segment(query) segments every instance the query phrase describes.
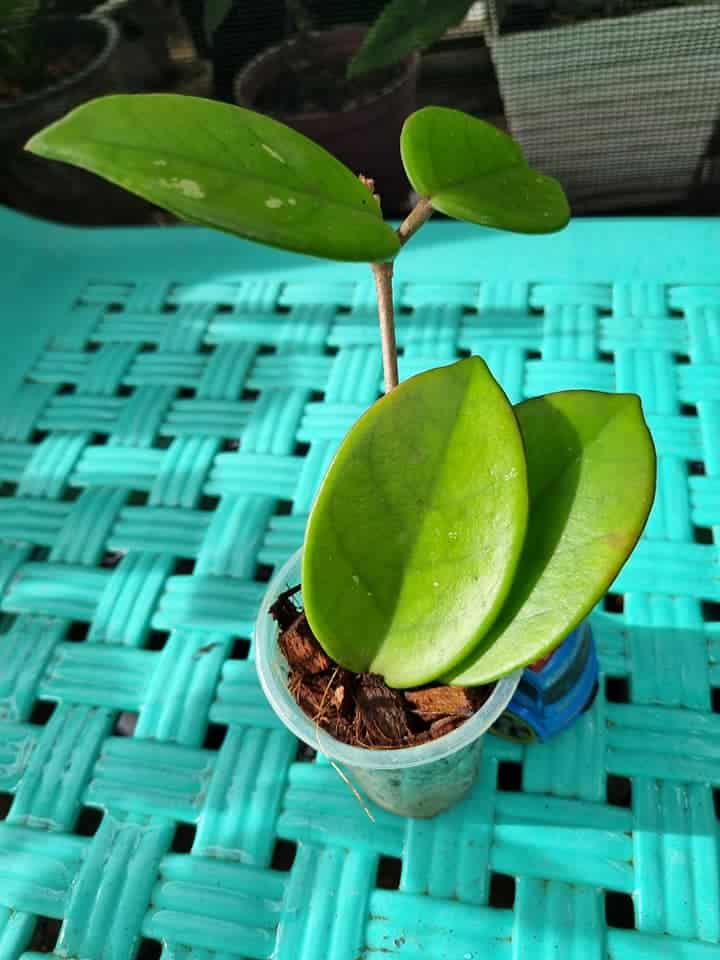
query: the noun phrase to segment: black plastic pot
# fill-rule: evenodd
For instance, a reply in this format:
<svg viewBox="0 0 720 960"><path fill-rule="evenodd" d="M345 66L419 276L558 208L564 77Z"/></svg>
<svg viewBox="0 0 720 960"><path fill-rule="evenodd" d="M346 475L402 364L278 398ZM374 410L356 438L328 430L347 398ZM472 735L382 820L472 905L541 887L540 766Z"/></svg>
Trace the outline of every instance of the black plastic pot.
<svg viewBox="0 0 720 960"><path fill-rule="evenodd" d="M123 90L124 78L116 63L120 31L113 21L100 16L47 18L40 26L53 31L53 42L67 38L68 47L78 42L91 43L96 51L91 61L82 69L58 83L19 98L13 102L0 104L0 203L29 214L64 222L93 225L108 223L129 223L146 222L152 207L139 199L89 173L69 165L40 158L23 150L24 145L33 134L84 102L98 96Z"/></svg>
<svg viewBox="0 0 720 960"><path fill-rule="evenodd" d="M78 42L90 43L97 49L96 55L82 70L54 85L23 96L10 103L0 103L0 145L23 144L31 135L81 103L105 92L112 87L109 76L112 56L118 42L118 29L114 22L103 17L56 17L43 20L37 29L51 31L55 43L66 39L69 46ZM11 27L0 31L5 36L21 29L17 27Z"/></svg>

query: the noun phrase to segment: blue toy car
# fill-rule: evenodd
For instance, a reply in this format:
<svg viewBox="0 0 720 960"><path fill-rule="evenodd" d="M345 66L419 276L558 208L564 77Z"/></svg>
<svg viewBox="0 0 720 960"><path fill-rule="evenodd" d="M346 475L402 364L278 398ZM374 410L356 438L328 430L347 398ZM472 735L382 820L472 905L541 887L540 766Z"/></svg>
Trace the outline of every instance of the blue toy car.
<svg viewBox="0 0 720 960"><path fill-rule="evenodd" d="M492 732L501 737L523 743L546 740L570 726L580 715L591 707L598 690L598 663L590 625L587 620L575 630L549 655L525 669L515 693L507 708L492 727Z"/></svg>

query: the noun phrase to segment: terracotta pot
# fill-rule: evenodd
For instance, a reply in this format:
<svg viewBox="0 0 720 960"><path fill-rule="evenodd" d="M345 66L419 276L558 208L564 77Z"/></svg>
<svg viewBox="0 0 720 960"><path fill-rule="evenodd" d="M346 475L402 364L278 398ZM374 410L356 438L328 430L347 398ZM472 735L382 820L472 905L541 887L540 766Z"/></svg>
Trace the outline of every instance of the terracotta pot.
<svg viewBox="0 0 720 960"><path fill-rule="evenodd" d="M336 156L355 172L374 178L386 215L402 214L407 208L410 187L403 169L399 149L399 136L404 119L415 110L419 55L415 54L405 60L403 74L393 83L370 98L350 103L341 111L330 113L273 114L276 118L315 141ZM235 100L240 105L254 110L261 92L283 72L298 46L298 40L294 38L268 49L250 61L235 79ZM310 34L305 40L304 58L311 57L321 63L339 59L349 61L360 45L366 32L366 27L351 25Z"/></svg>

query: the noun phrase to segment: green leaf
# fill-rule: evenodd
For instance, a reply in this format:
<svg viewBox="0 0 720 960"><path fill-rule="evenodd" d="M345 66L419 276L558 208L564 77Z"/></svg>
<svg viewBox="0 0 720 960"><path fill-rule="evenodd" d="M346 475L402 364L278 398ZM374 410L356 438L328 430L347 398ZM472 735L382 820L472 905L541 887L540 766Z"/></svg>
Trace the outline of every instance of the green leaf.
<svg viewBox="0 0 720 960"><path fill-rule="evenodd" d="M589 613L616 576L640 536L653 501L655 486L655 452L638 397L627 394L612 395L587 390L552 394L525 402L516 408L526 448L530 499L530 516L525 544L513 587L498 618L480 646L452 676L452 683L478 686L535 661L555 647Z"/></svg>
<svg viewBox="0 0 720 960"><path fill-rule="evenodd" d="M426 107L411 115L404 124L401 135L401 155L406 172L414 189L423 196L429 197L435 209L452 217L486 226L524 233L545 233L562 229L569 220L570 210L561 186L555 179L541 175L529 167L520 147L507 135L490 124L459 111L442 107Z"/></svg>
<svg viewBox="0 0 720 960"><path fill-rule="evenodd" d="M472 358L413 377L382 398L356 423L342 444L314 503L306 535L302 574L304 603L309 622L326 651L349 670L380 672L391 686L404 687L427 683L449 669L477 644L498 613L510 587L523 542L527 513L526 469L521 437L511 405L481 359Z"/></svg>
<svg viewBox="0 0 720 960"><path fill-rule="evenodd" d="M340 260L375 261L393 256L400 247L393 229L383 221L377 203L350 170L315 143L277 121L251 111L219 102L171 94L109 96L86 103L33 137L26 148L42 156L67 162L98 174L189 221L216 228L275 247Z"/></svg>
<svg viewBox="0 0 720 960"><path fill-rule="evenodd" d="M348 70L348 77L357 76L400 61L415 51L424 49L442 38L446 31L462 21L475 0L446 0L440 3L436 0L390 0L368 32L361 48L350 62Z"/></svg>
<svg viewBox="0 0 720 960"><path fill-rule="evenodd" d="M205 37L208 44L212 44L214 34L226 18L234 5L235 0L204 0L203 7L203 24Z"/></svg>

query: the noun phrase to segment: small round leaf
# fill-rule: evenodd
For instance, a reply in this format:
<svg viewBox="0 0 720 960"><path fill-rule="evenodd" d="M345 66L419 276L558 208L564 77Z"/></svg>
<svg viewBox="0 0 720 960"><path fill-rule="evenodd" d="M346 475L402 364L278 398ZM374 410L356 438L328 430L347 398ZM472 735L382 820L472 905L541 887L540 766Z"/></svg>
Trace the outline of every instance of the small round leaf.
<svg viewBox="0 0 720 960"><path fill-rule="evenodd" d="M567 200L558 181L530 169L518 143L494 126L456 110L442 107L426 107L411 115L405 122L401 136L401 153L406 172L414 189L423 196L429 197L435 209L452 217L486 226L524 233L549 233L563 228L569 220L570 212Z"/></svg>
<svg viewBox="0 0 720 960"><path fill-rule="evenodd" d="M462 21L474 0L443 0L442 4L434 0L389 0L376 21L370 28L360 49L349 63L348 76L353 77L399 62L415 51L422 50L441 39L449 29Z"/></svg>

